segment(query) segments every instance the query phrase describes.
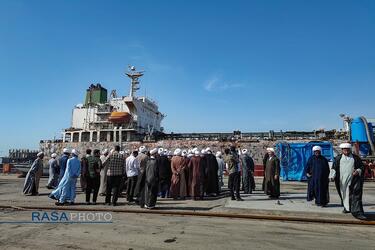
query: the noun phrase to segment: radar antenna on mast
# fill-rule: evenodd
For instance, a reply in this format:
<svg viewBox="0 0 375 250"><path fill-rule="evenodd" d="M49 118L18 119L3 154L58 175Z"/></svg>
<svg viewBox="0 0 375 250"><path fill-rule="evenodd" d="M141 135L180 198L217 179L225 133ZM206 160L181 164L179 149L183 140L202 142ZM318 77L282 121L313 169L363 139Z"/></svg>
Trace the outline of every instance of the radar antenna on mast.
<svg viewBox="0 0 375 250"><path fill-rule="evenodd" d="M131 84L129 96L132 97L134 97L137 90L139 90L139 78L143 76L144 71L137 71L135 67L136 66L130 66L129 64L128 69L129 70L125 73L131 80Z"/></svg>

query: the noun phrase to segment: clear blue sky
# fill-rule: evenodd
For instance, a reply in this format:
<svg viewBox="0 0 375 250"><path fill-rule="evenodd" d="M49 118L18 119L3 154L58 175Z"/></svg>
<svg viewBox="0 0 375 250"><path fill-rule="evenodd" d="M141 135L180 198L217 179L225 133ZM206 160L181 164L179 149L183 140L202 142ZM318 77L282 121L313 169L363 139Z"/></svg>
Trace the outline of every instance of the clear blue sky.
<svg viewBox="0 0 375 250"><path fill-rule="evenodd" d="M117 89L118 94L128 94L129 85L124 73L126 66L132 64L148 71L143 79L140 94L144 93L158 101L161 111L168 115L162 123L167 131L182 132L216 131L229 132L237 129L247 131L332 129L342 127L338 114L343 112L353 116L375 117L375 0L344 1L305 1L301 0L259 1L100 1L35 1L1 0L0 5L0 81L1 87L0 110L0 155L5 154L8 148L37 148L39 140L54 138L62 129L70 126L72 108L75 104L83 102L85 90L90 83L99 82L109 89Z"/></svg>

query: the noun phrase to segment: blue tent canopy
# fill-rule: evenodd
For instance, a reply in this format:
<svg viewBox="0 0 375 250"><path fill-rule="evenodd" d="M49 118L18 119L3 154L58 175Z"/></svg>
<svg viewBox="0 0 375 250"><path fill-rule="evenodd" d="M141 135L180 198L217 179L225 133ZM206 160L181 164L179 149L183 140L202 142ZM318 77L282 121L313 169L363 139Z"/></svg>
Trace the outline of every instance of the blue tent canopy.
<svg viewBox="0 0 375 250"><path fill-rule="evenodd" d="M306 180L305 170L307 162L311 155L313 154L312 149L314 146L318 146L322 147L322 155L326 157L329 161L333 161L334 156L333 151L333 147L332 143L328 142L320 142L298 143L293 143L281 142L276 145L276 153L280 160L281 176L284 181L299 181Z"/></svg>

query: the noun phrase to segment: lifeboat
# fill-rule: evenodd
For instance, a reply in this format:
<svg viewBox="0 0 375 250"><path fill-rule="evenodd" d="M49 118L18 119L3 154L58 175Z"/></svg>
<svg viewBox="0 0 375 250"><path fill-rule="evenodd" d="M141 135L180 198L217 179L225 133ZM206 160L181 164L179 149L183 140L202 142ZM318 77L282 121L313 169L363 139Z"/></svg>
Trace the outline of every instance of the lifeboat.
<svg viewBox="0 0 375 250"><path fill-rule="evenodd" d="M131 115L129 113L125 112L111 112L111 114L108 119L109 121L113 123L118 124L128 123L130 120L131 119Z"/></svg>

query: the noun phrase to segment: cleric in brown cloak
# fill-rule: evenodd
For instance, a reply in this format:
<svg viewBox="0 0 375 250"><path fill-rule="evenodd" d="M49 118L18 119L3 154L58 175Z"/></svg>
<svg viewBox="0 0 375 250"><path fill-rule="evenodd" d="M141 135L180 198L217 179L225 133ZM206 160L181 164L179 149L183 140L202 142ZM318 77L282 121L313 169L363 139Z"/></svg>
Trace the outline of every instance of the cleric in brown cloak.
<svg viewBox="0 0 375 250"><path fill-rule="evenodd" d="M173 199L182 198L180 199L185 199L187 193L186 190L186 181L184 171L186 166L185 165L186 161L185 160L181 155L182 153L181 149L176 149L174 153L174 155L171 160L172 178L171 180L170 195Z"/></svg>
<svg viewBox="0 0 375 250"><path fill-rule="evenodd" d="M189 184L190 186L189 179L190 172L189 170L189 166L190 158L188 156L188 152L185 150L183 150L181 155L184 159L185 160L184 165L185 166L183 172L185 173L183 173L185 177L186 192L186 196L190 197L189 190Z"/></svg>
<svg viewBox="0 0 375 250"><path fill-rule="evenodd" d="M267 148L268 153L269 157L266 162L265 175L265 193L271 198L279 198L280 194L280 183L279 179L280 171L280 164L279 159L275 156L274 149L272 148Z"/></svg>
<svg viewBox="0 0 375 250"><path fill-rule="evenodd" d="M200 178L201 170L201 160L200 153L198 149L197 148L194 152L194 156L192 156L189 163L190 177L189 181L190 183L189 188L190 186L190 195L194 200L200 197L201 197L201 176Z"/></svg>

